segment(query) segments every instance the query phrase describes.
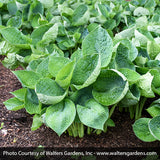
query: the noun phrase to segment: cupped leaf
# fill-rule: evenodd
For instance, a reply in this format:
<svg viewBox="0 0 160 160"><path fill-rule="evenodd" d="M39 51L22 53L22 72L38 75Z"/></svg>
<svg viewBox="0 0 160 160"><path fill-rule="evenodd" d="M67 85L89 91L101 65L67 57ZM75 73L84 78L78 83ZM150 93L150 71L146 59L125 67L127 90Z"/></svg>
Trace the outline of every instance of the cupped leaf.
<svg viewBox="0 0 160 160"><path fill-rule="evenodd" d="M22 23L21 17L20 16L16 16L11 18L7 21L7 26L20 28Z"/></svg>
<svg viewBox="0 0 160 160"><path fill-rule="evenodd" d="M12 27L7 27L5 28L0 30L0 32L6 41L7 41L11 44L16 46L17 47L24 48L28 49L26 48L30 48L30 44L32 40L17 29L18 28Z"/></svg>
<svg viewBox="0 0 160 160"><path fill-rule="evenodd" d="M155 106L150 106L147 110L148 113L153 117L159 116L160 114L160 105L153 105Z"/></svg>
<svg viewBox="0 0 160 160"><path fill-rule="evenodd" d="M20 100L23 101L24 101L26 92L28 90L26 88L22 88L20 89L19 89L13 92L10 92L10 93Z"/></svg>
<svg viewBox="0 0 160 160"><path fill-rule="evenodd" d="M135 33L135 41L137 41L139 47L141 45L142 46L146 46L148 41L147 37L141 33L137 30L136 29L134 35Z"/></svg>
<svg viewBox="0 0 160 160"><path fill-rule="evenodd" d="M56 44L51 44L46 47L46 48L50 54L51 54L58 57L64 57L64 54L62 50L58 48Z"/></svg>
<svg viewBox="0 0 160 160"><path fill-rule="evenodd" d="M148 22L148 20L146 16L142 16L136 19L136 27L138 28L142 28L146 26L147 26Z"/></svg>
<svg viewBox="0 0 160 160"><path fill-rule="evenodd" d="M95 82L100 72L101 64L100 60L100 56L98 54L94 54L92 55L87 55L79 59L76 65L74 70L72 79L72 83L77 89L81 89L88 86L94 82Z"/></svg>
<svg viewBox="0 0 160 160"><path fill-rule="evenodd" d="M124 98L120 101L119 105L122 107L129 107L135 105L139 102L140 98L140 92L138 87L136 87L138 86L134 84L130 86L129 85L129 89L127 93Z"/></svg>
<svg viewBox="0 0 160 160"><path fill-rule="evenodd" d="M152 84L152 89L155 93L160 95L160 80L159 82L160 78L160 73L158 69L152 69L149 71L153 77Z"/></svg>
<svg viewBox="0 0 160 160"><path fill-rule="evenodd" d="M89 33L83 41L82 44L82 50L84 55L88 54L99 53L101 58L101 67L107 67L111 60L112 54L113 45L112 40L110 36L106 30L100 27L97 27L97 28Z"/></svg>
<svg viewBox="0 0 160 160"><path fill-rule="evenodd" d="M151 69L154 68L152 69L160 67L160 61L158 60L149 60L145 63L145 67L149 67L147 68Z"/></svg>
<svg viewBox="0 0 160 160"><path fill-rule="evenodd" d="M34 30L31 35L33 45L34 44L35 44L42 40L42 39L44 35L50 28L53 24L46 24L48 25L43 25Z"/></svg>
<svg viewBox="0 0 160 160"><path fill-rule="evenodd" d="M151 86L153 78L153 77L148 71L147 73L141 76L137 83L138 87L139 87L141 92L141 96L142 96L146 97L151 98L155 96L153 91L152 90Z"/></svg>
<svg viewBox="0 0 160 160"><path fill-rule="evenodd" d="M151 59L154 60L156 57L160 52L160 48L159 44L155 43L157 42L152 41L148 41L147 44L147 51Z"/></svg>
<svg viewBox="0 0 160 160"><path fill-rule="evenodd" d="M129 39L133 37L134 36L135 28L135 27L131 27L133 28L129 28L124 30L119 33L116 34L115 37L116 40L124 39L128 38Z"/></svg>
<svg viewBox="0 0 160 160"><path fill-rule="evenodd" d="M150 13L148 9L142 7L138 7L134 10L134 14L133 12L134 16L145 16L150 15Z"/></svg>
<svg viewBox="0 0 160 160"><path fill-rule="evenodd" d="M128 86L128 82L124 76L119 72L117 70L113 70L113 69L111 70L102 70L100 75L99 76L97 80L94 84L92 93L94 98L100 103L106 106L112 105L117 103L118 102L122 99L123 99L127 92L129 88Z"/></svg>
<svg viewBox="0 0 160 160"><path fill-rule="evenodd" d="M92 88L94 87L90 86L88 87L86 87L82 89L78 90L74 92L70 95L70 99L76 104L78 104L84 106L86 102L87 100L88 102L88 100L93 98L92 93Z"/></svg>
<svg viewBox="0 0 160 160"><path fill-rule="evenodd" d="M73 26L78 26L86 24L88 22L90 15L88 9L89 8L85 5L84 4L80 5L76 8L74 12L73 11L72 20Z"/></svg>
<svg viewBox="0 0 160 160"><path fill-rule="evenodd" d="M50 73L53 77L57 77L56 76L61 69L68 63L71 62L68 58L62 57L55 57L54 55L50 55L52 56L49 56L49 60L48 69Z"/></svg>
<svg viewBox="0 0 160 160"><path fill-rule="evenodd" d="M2 62L2 63L5 67L10 69L14 69L18 67L18 62L17 61L16 54L14 53L9 53L8 52L7 57L5 57L3 61Z"/></svg>
<svg viewBox="0 0 160 160"><path fill-rule="evenodd" d="M150 105L150 106L147 110L148 113L153 117L159 116L160 114L160 99L156 100Z"/></svg>
<svg viewBox="0 0 160 160"><path fill-rule="evenodd" d="M152 135L149 129L148 122L149 124L150 118L141 118L137 120L133 125L133 130L136 136L140 139L145 142L151 142L156 140Z"/></svg>
<svg viewBox="0 0 160 160"><path fill-rule="evenodd" d="M98 103L93 99L88 100L85 104L85 106L77 105L77 109L78 115L80 119L81 122L87 126L97 129L99 129L103 130L104 124L108 118L109 116L109 112L108 107L105 107Z"/></svg>
<svg viewBox="0 0 160 160"><path fill-rule="evenodd" d="M108 18L109 16L109 10L107 6L102 4L98 4L98 7L100 12L104 17Z"/></svg>
<svg viewBox="0 0 160 160"><path fill-rule="evenodd" d="M105 122L105 126L106 125L109 127L115 127L115 124L113 120L111 119L109 119Z"/></svg>
<svg viewBox="0 0 160 160"><path fill-rule="evenodd" d="M68 16L72 16L74 11L64 3L65 4L58 4L58 9L61 14L62 15L67 17Z"/></svg>
<svg viewBox="0 0 160 160"><path fill-rule="evenodd" d="M129 59L131 62L135 60L138 54L138 50L137 49L133 43L134 42L129 41L131 40L125 39L121 39L123 40L115 40L114 42L115 46L114 44L114 50L117 46L118 48L120 44L126 47L126 49L124 51L124 53L123 52L120 54L124 54L128 57L126 58ZM125 51L127 49L129 50Z"/></svg>
<svg viewBox="0 0 160 160"><path fill-rule="evenodd" d="M25 101L24 106L26 110L29 114L40 114L41 112L42 105L39 101L37 96L34 90L32 89L27 89L27 91L25 97Z"/></svg>
<svg viewBox="0 0 160 160"><path fill-rule="evenodd" d="M33 122L32 123L31 130L34 131L38 129L43 123L43 121L41 115L39 115L35 114L33 117Z"/></svg>
<svg viewBox="0 0 160 160"><path fill-rule="evenodd" d="M7 109L10 110L14 111L19 110L23 108L24 108L24 102L20 101L18 98L14 97L15 98L10 98L10 99L4 102L3 102Z"/></svg>
<svg viewBox="0 0 160 160"><path fill-rule="evenodd" d="M98 27L98 24L96 23L90 23L88 26L88 31L90 32L94 30Z"/></svg>
<svg viewBox="0 0 160 160"><path fill-rule="evenodd" d="M155 138L158 140L160 140L160 116L156 116L158 117L155 117L149 121L149 129L151 133L154 137Z"/></svg>
<svg viewBox="0 0 160 160"><path fill-rule="evenodd" d="M55 105L53 105L47 108L45 116L45 119L48 126L56 132L59 136L72 124L74 120L76 115L76 111L74 103L70 100L69 99L65 99L65 100Z"/></svg>
<svg viewBox="0 0 160 160"><path fill-rule="evenodd" d="M58 73L55 80L61 87L65 89L65 88L69 87L72 77L75 64L75 62L73 61L69 63L62 68Z"/></svg>
<svg viewBox="0 0 160 160"><path fill-rule="evenodd" d="M43 43L48 44L51 42L55 41L56 37L57 39L58 31L58 24L54 24L52 27L51 26L47 32L46 31L42 38L42 41L39 43L45 44Z"/></svg>
<svg viewBox="0 0 160 160"><path fill-rule="evenodd" d="M126 77L130 85L131 84L136 83L140 78L141 77L140 74L133 70L126 68L122 68L117 71L119 71Z"/></svg>
<svg viewBox="0 0 160 160"><path fill-rule="evenodd" d="M13 72L22 84L24 87L29 87L27 88L34 89L35 87L35 85L37 82L41 77L38 73L31 71L19 70L17 71L13 71Z"/></svg>
<svg viewBox="0 0 160 160"><path fill-rule="evenodd" d="M53 105L57 103L58 103L63 100L67 92L68 91L63 90L55 81L49 78L43 78L39 80L36 85L36 89L35 89L39 100L44 104L53 104Z"/></svg>
<svg viewBox="0 0 160 160"><path fill-rule="evenodd" d="M135 70L135 66L134 65L130 59L129 54L130 56L130 51L128 47L127 47L121 43L118 45L118 47L116 52L116 56L115 58L117 65L118 68L128 68L134 70Z"/></svg>

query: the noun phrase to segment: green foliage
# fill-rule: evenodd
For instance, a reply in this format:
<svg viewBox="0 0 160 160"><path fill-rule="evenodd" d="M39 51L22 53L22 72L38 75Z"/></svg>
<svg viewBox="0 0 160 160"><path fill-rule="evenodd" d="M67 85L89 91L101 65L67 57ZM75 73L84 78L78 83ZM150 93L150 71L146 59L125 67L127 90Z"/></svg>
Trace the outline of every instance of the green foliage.
<svg viewBox="0 0 160 160"><path fill-rule="evenodd" d="M145 118L139 119L145 106L146 99L151 99L160 95L160 26L160 12L159 1L153 0L143 1L139 0L129 1L105 1L101 0L97 1L84 0L80 1L74 0L70 1L44 0L16 0L12 1L4 1L0 2L0 55L6 56L2 63L6 68L14 69L21 65L25 70L12 71L22 84L22 89L10 93L15 96L4 103L7 109L15 111L24 108L29 114L33 114L33 123L31 129L34 130L38 129L43 123L55 131L59 136L63 133L67 131L69 135L83 137L86 131L89 134L94 133L99 134L107 131L108 127L112 127L116 124L110 119L116 107L120 110L130 111L130 117L138 120L133 124L133 129L137 137L144 141L149 141L160 140L159 128L160 116L159 100L153 102L147 111L154 118Z"/></svg>
<svg viewBox="0 0 160 160"><path fill-rule="evenodd" d="M55 105L51 105L51 106L47 108L45 116L46 121L47 125L51 128L60 136L73 122L75 118L76 112L75 106L73 102L71 100L67 99L65 99L65 100Z"/></svg>
<svg viewBox="0 0 160 160"><path fill-rule="evenodd" d="M150 132L148 124L150 120L149 118L142 118L138 120L134 123L133 128L134 131L136 136L142 140L146 142L151 142L156 140Z"/></svg>

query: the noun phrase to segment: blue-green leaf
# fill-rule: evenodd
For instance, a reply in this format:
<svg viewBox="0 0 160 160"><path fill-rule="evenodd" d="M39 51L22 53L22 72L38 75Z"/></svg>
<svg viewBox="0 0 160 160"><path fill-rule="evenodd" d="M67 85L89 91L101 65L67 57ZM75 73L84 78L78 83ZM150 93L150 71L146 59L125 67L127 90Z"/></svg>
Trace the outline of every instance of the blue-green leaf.
<svg viewBox="0 0 160 160"><path fill-rule="evenodd" d="M101 28L102 27L97 27L97 28L89 33L83 41L82 44L82 50L84 55L88 54L92 54L97 53L100 55L101 61L101 66L103 67L107 67L111 60L112 55L112 51L113 45L112 40L110 36L105 29Z"/></svg>
<svg viewBox="0 0 160 160"><path fill-rule="evenodd" d="M109 112L108 108L103 106L98 103L93 99L88 100L85 104L85 106L77 105L77 109L78 115L82 123L88 126L96 129L100 129L103 130L104 124L108 118L109 114Z"/></svg>
<svg viewBox="0 0 160 160"><path fill-rule="evenodd" d="M89 8L85 5L83 4L79 6L78 6L74 12L72 16L72 20L73 26L78 26L82 25L87 24L88 20L89 20L90 16L88 9Z"/></svg>
<svg viewBox="0 0 160 160"><path fill-rule="evenodd" d="M93 86L93 90L92 92L93 96L95 99L96 100L103 105L107 106L115 104L121 100L126 94L128 90L129 89L127 80L126 79L121 73L116 70L112 70L114 69L110 70L102 70L101 73L96 81Z"/></svg>
<svg viewBox="0 0 160 160"><path fill-rule="evenodd" d="M29 87L27 88L34 89L35 87L35 85L40 78L41 78L40 74L37 73L32 71L19 70L17 71L13 71L13 72L22 84L24 87Z"/></svg>
<svg viewBox="0 0 160 160"><path fill-rule="evenodd" d="M71 62L70 59L63 57L56 57L53 55L52 54L49 58L49 62L48 69L50 73L53 77L57 77L56 76L61 69L68 63Z"/></svg>
<svg viewBox="0 0 160 160"><path fill-rule="evenodd" d="M24 108L24 102L20 101L18 98L14 97L15 98L12 98L4 102L3 102L7 109L10 110L14 111L19 110L23 108Z"/></svg>
<svg viewBox="0 0 160 160"><path fill-rule="evenodd" d="M88 86L96 81L97 78L100 72L101 65L100 62L100 56L98 54L94 54L92 55L87 55L79 59L76 65L74 70L72 79L72 83L77 89L81 89Z"/></svg>
<svg viewBox="0 0 160 160"><path fill-rule="evenodd" d="M42 124L43 120L42 122L42 117L39 115L35 114L33 117L33 122L32 123L31 130L34 131L38 129L43 123Z"/></svg>
<svg viewBox="0 0 160 160"><path fill-rule="evenodd" d="M67 92L68 91L63 90L55 81L49 78L43 78L41 79L37 82L35 91L36 91L38 98L42 103L47 104L54 104L58 103L63 100Z"/></svg>
<svg viewBox="0 0 160 160"><path fill-rule="evenodd" d="M149 129L154 138L157 138L155 139L160 140L160 116L156 116L158 117L155 117L148 122L149 126Z"/></svg>
<svg viewBox="0 0 160 160"><path fill-rule="evenodd" d="M7 27L5 28L0 30L0 32L6 41L7 41L11 44L21 48L30 48L31 39L18 30L17 28L13 27Z"/></svg>
<svg viewBox="0 0 160 160"><path fill-rule="evenodd" d="M150 132L148 124L150 120L150 118L142 118L138 120L133 124L133 130L136 136L140 139L145 142L151 142L156 140L152 135Z"/></svg>
<svg viewBox="0 0 160 160"><path fill-rule="evenodd" d="M76 115L76 111L74 103L70 100L69 99L65 99L65 100L55 105L53 105L47 108L45 116L45 118L47 125L55 131L59 136L72 124L74 120Z"/></svg>
<svg viewBox="0 0 160 160"><path fill-rule="evenodd" d="M13 92L10 92L10 93L20 100L23 101L24 101L26 92L28 90L26 88L22 88L20 89L19 89Z"/></svg>
<svg viewBox="0 0 160 160"><path fill-rule="evenodd" d="M42 105L39 101L37 96L34 90L32 89L27 89L27 92L26 93L24 106L26 110L29 114L40 114L41 112Z"/></svg>

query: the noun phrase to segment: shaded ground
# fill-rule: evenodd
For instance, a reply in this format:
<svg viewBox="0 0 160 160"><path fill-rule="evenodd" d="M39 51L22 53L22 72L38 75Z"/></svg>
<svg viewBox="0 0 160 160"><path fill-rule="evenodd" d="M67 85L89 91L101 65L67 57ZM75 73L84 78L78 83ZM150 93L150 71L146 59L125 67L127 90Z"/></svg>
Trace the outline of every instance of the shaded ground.
<svg viewBox="0 0 160 160"><path fill-rule="evenodd" d="M151 143L146 143L139 140L134 134L132 130L132 125L134 121L130 119L128 113L123 113L123 114L118 111L114 113L112 118L116 124L116 127L112 128L109 128L107 133L104 133L98 136L96 135L87 135L83 138L74 138L64 134L60 138L49 128L43 125L41 128L35 131L31 131L30 127L32 123L32 116L26 113L24 109L15 112L11 111L8 111L5 107L2 102L12 97L12 95L8 93L20 88L21 86L17 79L12 73L12 72L2 66L1 62L0 64L0 119L0 123L4 122L4 126L0 131L0 147L8 147L12 146L17 147L31 147L29 146L35 147L39 145L50 147L97 147L116 148L123 147L127 148L138 147L160 147L160 142L156 141Z"/></svg>

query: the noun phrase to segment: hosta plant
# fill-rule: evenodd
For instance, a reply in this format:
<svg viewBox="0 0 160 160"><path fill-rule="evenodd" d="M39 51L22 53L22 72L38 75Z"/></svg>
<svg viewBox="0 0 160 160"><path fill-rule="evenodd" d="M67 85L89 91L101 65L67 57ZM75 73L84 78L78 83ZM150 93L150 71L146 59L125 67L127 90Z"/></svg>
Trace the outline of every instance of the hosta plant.
<svg viewBox="0 0 160 160"><path fill-rule="evenodd" d="M133 125L133 129L137 137L145 141L159 140L159 117L158 102L153 103L147 110L153 118L140 118L144 110L146 101L155 97L159 97L160 93L160 32L159 28L160 20L160 3L156 0L151 0L139 1L134 0L130 2L124 1L110 1L106 0L92 1L87 0L83 1L57 1L49 0L45 1L41 0L15 0L11 1L0 2L0 9L1 13L0 18L0 54L6 56L2 62L4 66L14 69L21 65L25 70L12 71L24 87L11 93L14 97L4 102L7 109L15 111L24 108L29 114L33 115L33 123L31 129L34 130L38 129L43 123L55 131L59 136L65 132L74 137L78 136L83 137L85 133L89 134L94 133L99 134L107 131L108 127L115 126L111 116L116 108L124 114L124 112L129 112L131 118L137 120Z"/></svg>

